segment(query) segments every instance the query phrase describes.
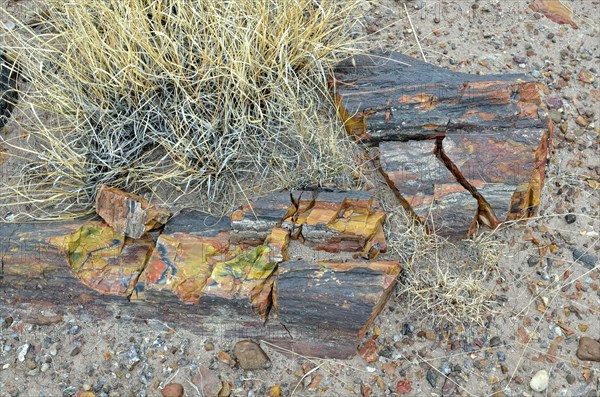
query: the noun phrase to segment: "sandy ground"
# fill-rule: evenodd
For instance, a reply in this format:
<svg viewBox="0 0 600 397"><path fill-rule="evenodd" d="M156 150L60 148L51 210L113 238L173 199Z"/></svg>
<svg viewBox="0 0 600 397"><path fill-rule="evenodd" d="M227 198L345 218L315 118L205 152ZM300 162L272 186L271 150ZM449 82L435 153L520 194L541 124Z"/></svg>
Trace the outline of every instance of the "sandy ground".
<svg viewBox="0 0 600 397"><path fill-rule="evenodd" d="M230 352L235 342L215 336L199 335L161 323L140 324L117 317L98 319L67 312L57 323L41 326L23 320L27 317L57 313L56 307L25 313L0 305L0 396L71 396L88 388L97 396L159 396L161 386L168 382L182 383L188 396L202 395L189 383L201 368L208 368L223 381L231 384L231 396L267 396L272 387L280 384L282 396L382 396L386 395L425 396L526 396L595 397L600 395L600 363L583 362L574 355L581 335L600 340L600 272L598 267L600 218L599 91L600 36L599 29L600 1L562 1L573 9L577 28L556 23L528 8L529 1L407 1L413 27L404 14L404 1L382 0L363 4L360 31L370 33L369 43L375 48L396 50L457 71L486 74L519 72L529 74L547 86L546 99L554 108L549 112L558 125L539 217L516 223L496 232L493 239L502 245L502 260L482 287L489 289L494 314L485 319L485 325L436 327L428 313L412 311L404 294L390 301L364 340L374 339L377 350L374 362L367 362L359 355L348 361L311 359L283 354L273 346L261 345L272 361L270 370L248 371L230 367L218 358L220 352ZM542 393L533 392L528 382L539 369L549 373L549 387ZM587 253L586 259L574 260L574 252ZM415 41L414 28L424 55Z"/></svg>

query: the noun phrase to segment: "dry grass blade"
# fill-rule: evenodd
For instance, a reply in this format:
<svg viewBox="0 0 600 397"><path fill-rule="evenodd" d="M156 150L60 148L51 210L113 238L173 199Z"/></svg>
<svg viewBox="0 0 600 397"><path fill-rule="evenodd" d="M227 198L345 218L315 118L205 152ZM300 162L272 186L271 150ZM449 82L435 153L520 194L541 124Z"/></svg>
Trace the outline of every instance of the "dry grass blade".
<svg viewBox="0 0 600 397"><path fill-rule="evenodd" d="M21 128L27 137L5 138L3 143L27 159L20 182L0 193L6 197L18 194L38 218L74 216L90 209L96 187L104 182L135 192L155 193L162 188L162 200L168 204L185 193L200 191L206 198L203 208L213 210L230 201L235 192L265 192L333 181L343 186L353 183L354 148L345 135L327 86L332 66L354 50L350 47L351 15L358 2L329 0L212 0L110 1L75 0L67 2L48 0L35 28L15 20L18 27L2 35L3 46L29 83L20 87Z"/></svg>

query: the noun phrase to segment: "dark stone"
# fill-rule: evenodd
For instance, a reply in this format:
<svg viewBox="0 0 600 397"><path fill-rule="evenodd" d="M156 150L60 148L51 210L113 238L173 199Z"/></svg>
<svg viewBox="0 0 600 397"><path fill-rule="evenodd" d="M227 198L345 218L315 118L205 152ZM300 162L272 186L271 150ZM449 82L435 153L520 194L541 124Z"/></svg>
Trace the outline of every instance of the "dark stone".
<svg viewBox="0 0 600 397"><path fill-rule="evenodd" d="M434 369L430 368L429 368L428 372L427 370L426 378L430 385L435 389L437 385L438 377L438 375Z"/></svg>
<svg viewBox="0 0 600 397"><path fill-rule="evenodd" d="M589 269L593 269L596 264L598 259L596 256L579 249L580 248L573 247L572 250L574 260L580 263L585 267Z"/></svg>
<svg viewBox="0 0 600 397"><path fill-rule="evenodd" d="M529 267L533 267L539 264L541 259L540 257L536 255L531 255L527 260L527 262Z"/></svg>
<svg viewBox="0 0 600 397"><path fill-rule="evenodd" d="M502 342L500 338L501 337L495 336L490 339L490 346L493 347L499 346Z"/></svg>
<svg viewBox="0 0 600 397"><path fill-rule="evenodd" d="M575 222L576 220L576 215L574 214L569 214L565 215L565 221L568 223L566 224L571 224Z"/></svg>
<svg viewBox="0 0 600 397"><path fill-rule="evenodd" d="M403 326L403 335L410 336L412 336L415 328L413 324L409 323L404 323Z"/></svg>

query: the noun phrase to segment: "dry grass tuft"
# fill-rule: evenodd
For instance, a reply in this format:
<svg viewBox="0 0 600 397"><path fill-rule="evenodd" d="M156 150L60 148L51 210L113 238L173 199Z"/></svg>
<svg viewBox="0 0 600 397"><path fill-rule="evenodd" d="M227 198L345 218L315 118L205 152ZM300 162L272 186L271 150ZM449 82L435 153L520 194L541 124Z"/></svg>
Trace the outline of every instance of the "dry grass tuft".
<svg viewBox="0 0 600 397"><path fill-rule="evenodd" d="M391 212L386 223L388 246L393 254L399 256L403 267L403 272L400 279L398 297L403 300L402 307L435 325L458 324L465 326L474 324L483 325L489 315L494 314L493 307L495 303L492 299L493 291L490 286L491 276L497 273L497 267L502 255L503 245L499 243L489 234L482 234L473 239L454 244L434 234L427 233L424 227L416 223L400 209Z"/></svg>
<svg viewBox="0 0 600 397"><path fill-rule="evenodd" d="M202 207L214 210L233 200L232 193L255 194L312 184L334 182L341 186L351 184L355 150L345 134L326 84L333 64L354 51L350 45L351 17L358 1L315 0L132 0L128 1L90 0L48 0L35 19L35 26L17 22L17 27L3 36L3 45L27 81L20 90L21 128L26 134L3 142L26 161L16 186L2 188L1 196L14 198L11 203L27 204L36 218L60 218L75 216L90 209L97 185L106 183L138 193L157 193L159 185L168 195L162 199L169 205L185 193L202 192L207 200Z"/></svg>

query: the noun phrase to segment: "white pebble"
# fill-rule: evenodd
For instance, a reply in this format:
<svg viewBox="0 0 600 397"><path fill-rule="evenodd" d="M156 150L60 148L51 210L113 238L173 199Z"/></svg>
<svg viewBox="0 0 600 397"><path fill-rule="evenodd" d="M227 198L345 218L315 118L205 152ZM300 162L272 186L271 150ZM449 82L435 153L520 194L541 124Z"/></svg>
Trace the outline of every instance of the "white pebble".
<svg viewBox="0 0 600 397"><path fill-rule="evenodd" d="M27 343L24 344L17 349L17 353L18 361L22 362L25 361L25 357L29 349L30 345Z"/></svg>
<svg viewBox="0 0 600 397"><path fill-rule="evenodd" d="M530 385L531 389L537 392L541 392L545 390L548 386L549 378L548 373L544 370L540 370L534 374L530 382Z"/></svg>

